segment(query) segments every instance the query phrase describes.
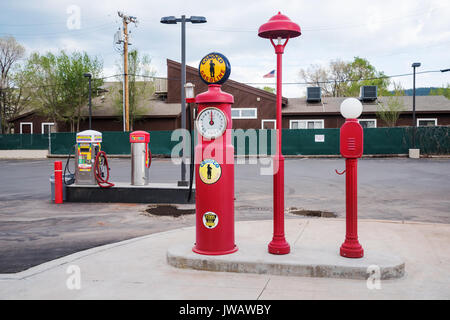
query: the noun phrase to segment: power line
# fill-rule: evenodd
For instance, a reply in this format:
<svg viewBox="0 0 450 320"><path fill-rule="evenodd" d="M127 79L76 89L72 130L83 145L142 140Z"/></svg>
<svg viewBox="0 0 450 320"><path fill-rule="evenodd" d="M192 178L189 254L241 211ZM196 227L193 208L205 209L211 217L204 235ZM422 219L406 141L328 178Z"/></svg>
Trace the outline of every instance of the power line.
<svg viewBox="0 0 450 320"><path fill-rule="evenodd" d="M315 84L338 83L349 82L368 81L373 80L394 78L401 77L410 76L414 73L404 73L395 75L366 78L359 79L337 80L332 79L323 81L315 82L285 82L281 84L286 85L306 85ZM154 79L161 79L171 81L180 81L180 78L174 78L144 75L132 74L128 74L128 76L145 78ZM442 69L438 70L432 70L426 71L416 72L416 75L420 74L437 73L441 73L446 71L450 69ZM123 74L116 74L97 78L93 78L92 80L103 80L111 78L116 78L123 77ZM51 85L34 86L24 87L21 88L25 89L41 88L46 87L60 86L63 84L53 84ZM266 83L244 82L240 82L238 83L249 85L276 85L276 83ZM8 88L4 88L3 90L9 89ZM9 88L10 89L14 88Z"/></svg>
<svg viewBox="0 0 450 320"><path fill-rule="evenodd" d="M40 33L25 33L21 34L11 33L4 32L0 33L0 36L13 36L19 38L24 38L30 37L37 38L42 37L47 38L58 37L64 35L76 36L90 34L94 31L102 30L111 27L112 21L108 23L102 24L94 26L82 28L83 29L77 29L61 31L56 32Z"/></svg>
<svg viewBox="0 0 450 320"><path fill-rule="evenodd" d="M340 83L351 82L366 81L386 79L393 78L409 76L413 75L413 73L407 73L403 74L400 74L388 76L383 76L367 78L357 79L344 79L346 80L331 79L322 81L306 82L284 82L281 84L286 85L302 85L317 84ZM276 85L276 83L254 83L246 82L248 83L243 82L244 84L251 85ZM441 70L432 70L428 71L416 72L416 75L419 74L434 73L441 72Z"/></svg>

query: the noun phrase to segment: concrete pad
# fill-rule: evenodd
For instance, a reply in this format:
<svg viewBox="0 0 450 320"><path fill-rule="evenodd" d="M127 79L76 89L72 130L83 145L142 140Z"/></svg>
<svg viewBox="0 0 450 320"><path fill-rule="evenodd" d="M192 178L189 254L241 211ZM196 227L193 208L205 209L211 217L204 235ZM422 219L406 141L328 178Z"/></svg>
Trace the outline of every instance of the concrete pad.
<svg viewBox="0 0 450 320"><path fill-rule="evenodd" d="M97 184L93 185L80 185L74 184L66 186L66 197L65 201L70 202L104 202L109 203L113 202L128 203L175 203L180 204L195 203L195 185L193 185L190 201L188 203L189 186L179 186L175 183L151 183L141 186L134 186L129 183L109 181L114 183L114 186L107 188L100 188Z"/></svg>
<svg viewBox="0 0 450 320"><path fill-rule="evenodd" d="M367 279L372 273L379 272L381 280L393 279L402 277L405 272L405 262L398 257L369 251L363 258L355 259L341 257L335 249L325 246L313 249L303 248L294 248L289 255L274 255L267 252L267 245L252 245L251 241L239 244L239 249L236 253L218 256L201 255L193 252L191 244L181 244L170 247L167 252L167 260L170 265L179 268L189 268L197 270L224 272L251 273L291 276L357 279Z"/></svg>
<svg viewBox="0 0 450 320"><path fill-rule="evenodd" d="M420 158L420 149L409 149L409 158L418 159Z"/></svg>
<svg viewBox="0 0 450 320"><path fill-rule="evenodd" d="M0 159L46 159L48 154L48 150L47 149L43 150L25 150L19 149L17 150L0 150Z"/></svg>

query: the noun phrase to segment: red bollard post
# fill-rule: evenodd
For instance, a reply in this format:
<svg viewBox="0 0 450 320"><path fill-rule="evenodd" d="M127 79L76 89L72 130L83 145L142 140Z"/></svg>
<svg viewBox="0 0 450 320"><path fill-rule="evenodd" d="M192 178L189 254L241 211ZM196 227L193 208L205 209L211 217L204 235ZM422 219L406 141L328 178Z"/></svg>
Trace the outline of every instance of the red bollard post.
<svg viewBox="0 0 450 320"><path fill-rule="evenodd" d="M63 190L62 169L62 162L57 160L54 164L54 175L55 183L54 181L55 195L55 204L62 204L63 202Z"/></svg>
<svg viewBox="0 0 450 320"><path fill-rule="evenodd" d="M360 101L354 98L347 98L341 105L341 114L347 119L340 130L340 153L346 160L346 233L345 240L340 249L340 255L349 258L360 258L364 256L364 251L358 240L357 223L357 162L363 153L363 130L357 119L362 111L362 105Z"/></svg>
<svg viewBox="0 0 450 320"><path fill-rule="evenodd" d="M352 158L350 159L346 159L346 233L345 240L340 249L340 255L344 257L353 258L358 258L363 257L364 251L358 240L357 223L357 158Z"/></svg>

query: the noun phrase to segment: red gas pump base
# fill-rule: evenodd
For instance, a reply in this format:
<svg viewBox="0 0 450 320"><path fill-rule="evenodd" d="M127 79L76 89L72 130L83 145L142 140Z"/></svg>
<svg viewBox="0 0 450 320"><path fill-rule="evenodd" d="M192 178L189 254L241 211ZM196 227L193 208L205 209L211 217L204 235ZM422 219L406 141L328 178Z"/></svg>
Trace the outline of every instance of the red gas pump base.
<svg viewBox="0 0 450 320"><path fill-rule="evenodd" d="M238 251L238 247L236 246L234 246L234 248L230 250L218 251L207 251L198 249L194 246L192 249L192 251L198 254L205 255L225 255L234 253L234 252Z"/></svg>

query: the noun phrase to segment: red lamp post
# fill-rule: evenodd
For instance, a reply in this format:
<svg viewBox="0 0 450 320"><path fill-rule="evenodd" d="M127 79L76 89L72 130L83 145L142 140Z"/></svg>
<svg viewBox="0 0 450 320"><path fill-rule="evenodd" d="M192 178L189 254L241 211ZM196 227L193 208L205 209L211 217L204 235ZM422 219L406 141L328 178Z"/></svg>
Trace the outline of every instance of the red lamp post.
<svg viewBox="0 0 450 320"><path fill-rule="evenodd" d="M282 154L282 118L281 114L282 96L282 56L285 47L289 39L300 36L301 32L299 25L293 22L286 16L279 13L274 16L266 23L261 26L258 31L258 36L264 38L270 39L277 56L277 99L276 108L277 112L276 123L277 145L275 155L273 159L274 169L274 182L273 193L274 215L274 225L273 238L268 247L269 253L276 254L288 254L291 248L285 238L284 227L284 158ZM274 39L278 39L277 44L274 43ZM282 39L286 40L282 45Z"/></svg>

